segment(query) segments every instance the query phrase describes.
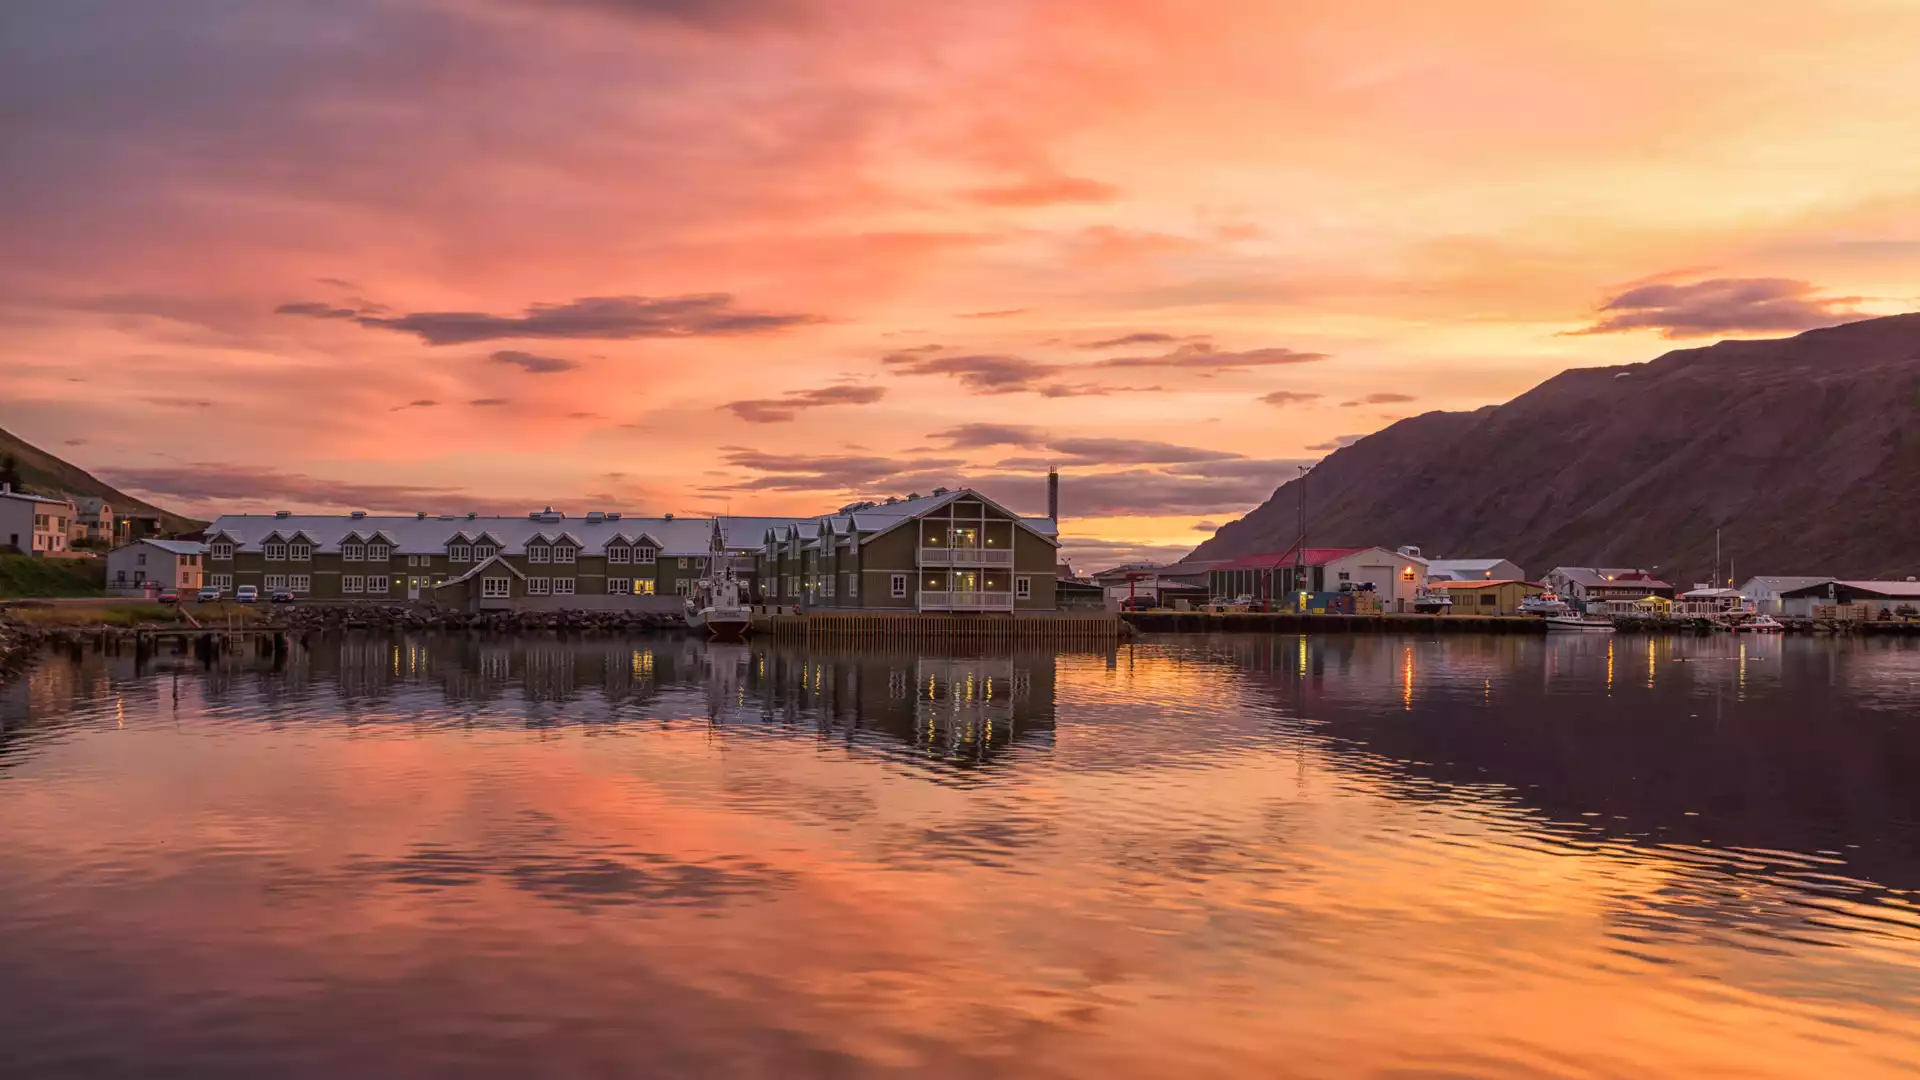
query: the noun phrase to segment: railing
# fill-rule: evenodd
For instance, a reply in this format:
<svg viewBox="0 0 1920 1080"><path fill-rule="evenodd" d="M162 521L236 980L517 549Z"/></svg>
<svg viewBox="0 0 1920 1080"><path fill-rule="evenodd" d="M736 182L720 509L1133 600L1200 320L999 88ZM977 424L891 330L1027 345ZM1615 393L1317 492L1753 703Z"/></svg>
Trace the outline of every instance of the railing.
<svg viewBox="0 0 1920 1080"><path fill-rule="evenodd" d="M948 566L1012 566L1012 550L1004 548L967 547L921 547L920 552L920 565L925 567Z"/></svg>
<svg viewBox="0 0 1920 1080"><path fill-rule="evenodd" d="M924 611L1009 611L1013 609L1014 594L1010 592L957 591L945 592L935 592L923 591L920 595L920 608Z"/></svg>

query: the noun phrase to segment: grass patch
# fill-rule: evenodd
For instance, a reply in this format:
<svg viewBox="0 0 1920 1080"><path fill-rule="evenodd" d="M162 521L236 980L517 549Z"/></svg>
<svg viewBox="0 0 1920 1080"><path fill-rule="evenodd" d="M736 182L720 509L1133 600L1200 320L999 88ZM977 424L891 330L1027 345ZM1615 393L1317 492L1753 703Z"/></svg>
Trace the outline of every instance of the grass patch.
<svg viewBox="0 0 1920 1080"><path fill-rule="evenodd" d="M102 596L105 590L105 562L99 559L41 558L23 555L0 555L0 598Z"/></svg>

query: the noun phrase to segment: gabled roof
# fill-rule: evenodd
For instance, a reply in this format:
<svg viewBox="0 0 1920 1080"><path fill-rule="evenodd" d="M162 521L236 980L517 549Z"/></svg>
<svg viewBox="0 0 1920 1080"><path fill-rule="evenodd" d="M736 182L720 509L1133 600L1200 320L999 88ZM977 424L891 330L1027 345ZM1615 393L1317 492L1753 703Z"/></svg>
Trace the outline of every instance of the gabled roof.
<svg viewBox="0 0 1920 1080"><path fill-rule="evenodd" d="M1758 575L1751 578L1741 586L1743 593L1757 585L1778 592L1807 588L1836 580L1833 576L1788 576Z"/></svg>
<svg viewBox="0 0 1920 1080"><path fill-rule="evenodd" d="M71 506L72 502L65 498L57 498L34 495L21 491L8 489L0 492L0 498L8 498L22 501Z"/></svg>
<svg viewBox="0 0 1920 1080"><path fill-rule="evenodd" d="M143 539L135 543L151 546L175 555L198 555L207 553L207 545L198 542L151 539Z"/></svg>
<svg viewBox="0 0 1920 1080"><path fill-rule="evenodd" d="M1283 569L1297 565L1296 550L1291 548L1283 552L1253 554L1229 561L1216 569L1225 570L1268 569ZM1308 566L1323 566L1340 558L1370 550L1387 550L1383 548L1356 547L1350 548L1325 548L1307 547L1305 551L1304 563Z"/></svg>
<svg viewBox="0 0 1920 1080"><path fill-rule="evenodd" d="M1839 586L1851 592L1872 594L1877 597L1893 599L1920 599L1920 581L1908 580L1899 581L1849 580L1833 580L1829 579L1792 591L1799 595L1825 596L1829 585Z"/></svg>
<svg viewBox="0 0 1920 1080"><path fill-rule="evenodd" d="M1467 580L1429 580L1428 585L1429 589L1464 590L1486 588L1516 584L1536 588L1541 588L1539 584L1515 579L1483 580L1479 579L1469 579Z"/></svg>
<svg viewBox="0 0 1920 1080"><path fill-rule="evenodd" d="M1556 567L1549 573L1560 576L1569 582L1586 587L1620 587L1673 588L1671 584L1653 577L1642 570L1636 568Z"/></svg>
<svg viewBox="0 0 1920 1080"><path fill-rule="evenodd" d="M522 580L526 580L527 575L515 567L500 554L496 554L476 564L458 576L437 583L432 587L437 588L466 582L477 576L485 569L497 563Z"/></svg>
<svg viewBox="0 0 1920 1080"><path fill-rule="evenodd" d="M746 550L763 546L768 530L792 525L803 519L790 517L726 516L711 519L720 537L721 547L730 550Z"/></svg>
<svg viewBox="0 0 1920 1080"><path fill-rule="evenodd" d="M1057 524L1051 519L1029 519L1015 513L972 488L961 488L938 495L907 500L892 504L884 504L854 512L852 517L861 534L863 544L911 520L917 520L926 514L963 498L975 499L1011 519L1017 525L1057 546Z"/></svg>
<svg viewBox="0 0 1920 1080"><path fill-rule="evenodd" d="M523 555L526 543L538 536L566 536L578 544L584 557L601 556L608 541L645 536L666 556L708 555L713 521L703 518L676 519L623 517L611 520L565 519L563 524L520 517L448 517L401 515L353 517L344 515L223 515L209 526L208 537L224 535L243 551L258 552L262 541L273 532L289 537L297 532L309 536L320 553L336 553L349 536L382 536L401 554L440 554L452 543L469 544L485 539L500 546L504 554Z"/></svg>

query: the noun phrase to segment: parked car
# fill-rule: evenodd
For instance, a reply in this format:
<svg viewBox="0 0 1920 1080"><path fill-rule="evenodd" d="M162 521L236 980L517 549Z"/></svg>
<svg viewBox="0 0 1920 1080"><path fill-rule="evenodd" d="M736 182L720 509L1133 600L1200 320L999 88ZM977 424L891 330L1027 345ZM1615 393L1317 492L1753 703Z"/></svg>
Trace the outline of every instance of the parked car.
<svg viewBox="0 0 1920 1080"><path fill-rule="evenodd" d="M295 595L291 590L282 588L273 590L270 595L270 602L275 603L292 603L295 599Z"/></svg>
<svg viewBox="0 0 1920 1080"><path fill-rule="evenodd" d="M181 598L179 592L173 589L165 589L160 592L157 597L158 602L164 604L178 604Z"/></svg>
<svg viewBox="0 0 1920 1080"><path fill-rule="evenodd" d="M245 604L252 604L258 601L258 587L253 585L242 585L237 588L234 599L236 603Z"/></svg>
<svg viewBox="0 0 1920 1080"><path fill-rule="evenodd" d="M222 591L219 587L210 586L201 588L196 595L196 602L213 602L221 599Z"/></svg>

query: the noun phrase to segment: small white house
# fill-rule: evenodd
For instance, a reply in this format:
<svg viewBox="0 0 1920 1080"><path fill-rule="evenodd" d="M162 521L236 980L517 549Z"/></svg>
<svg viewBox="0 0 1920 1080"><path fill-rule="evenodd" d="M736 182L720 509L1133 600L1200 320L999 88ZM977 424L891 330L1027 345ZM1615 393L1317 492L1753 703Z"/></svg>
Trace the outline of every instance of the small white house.
<svg viewBox="0 0 1920 1080"><path fill-rule="evenodd" d="M1412 611L1416 596L1428 582L1428 562L1417 554L1408 555L1405 551L1390 551L1380 546L1349 550L1332 556L1324 562L1324 586L1327 591L1339 591L1343 585L1373 584L1383 612L1391 613Z"/></svg>
<svg viewBox="0 0 1920 1080"><path fill-rule="evenodd" d="M107 588L112 595L135 596L171 589L185 593L199 591L205 580L206 545L198 542L144 539L109 552L107 556Z"/></svg>
<svg viewBox="0 0 1920 1080"><path fill-rule="evenodd" d="M1519 565L1509 560L1496 558L1478 558L1474 559L1427 559L1427 573L1430 581L1527 581L1524 571Z"/></svg>
<svg viewBox="0 0 1920 1080"><path fill-rule="evenodd" d="M0 543L10 546L23 554L39 556L64 555L69 551L70 531L77 513L72 502L63 498L50 498L13 490L10 484L0 484Z"/></svg>

